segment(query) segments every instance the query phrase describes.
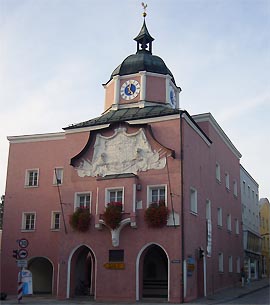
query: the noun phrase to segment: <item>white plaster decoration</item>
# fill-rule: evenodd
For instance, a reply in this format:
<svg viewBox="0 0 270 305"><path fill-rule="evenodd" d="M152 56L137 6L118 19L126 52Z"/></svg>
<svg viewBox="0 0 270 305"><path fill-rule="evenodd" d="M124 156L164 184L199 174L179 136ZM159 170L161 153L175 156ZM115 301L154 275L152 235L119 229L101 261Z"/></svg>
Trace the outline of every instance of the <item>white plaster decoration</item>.
<svg viewBox="0 0 270 305"><path fill-rule="evenodd" d="M134 214L136 210L136 195L137 185L135 184L133 184L133 207L132 210Z"/></svg>
<svg viewBox="0 0 270 305"><path fill-rule="evenodd" d="M121 221L119 227L115 229L114 230L109 227L105 224L104 220L100 220L99 222L107 227L110 231L111 232L112 244L113 247L117 247L119 246L120 234L120 233L124 226L131 224L131 219L132 218L126 218ZM133 226L131 225L131 227L135 228L133 224Z"/></svg>
<svg viewBox="0 0 270 305"><path fill-rule="evenodd" d="M114 104L118 104L119 103L120 95L120 78L118 75L113 77L114 81Z"/></svg>
<svg viewBox="0 0 270 305"><path fill-rule="evenodd" d="M167 222L167 226L179 226L180 224L180 218L178 213L174 212L171 211L169 214Z"/></svg>
<svg viewBox="0 0 270 305"><path fill-rule="evenodd" d="M138 201L136 203L136 209L142 209L142 200Z"/></svg>
<svg viewBox="0 0 270 305"><path fill-rule="evenodd" d="M140 96L140 100L143 100L143 102L146 98L146 71L142 71L140 72L141 78L141 87Z"/></svg>
<svg viewBox="0 0 270 305"><path fill-rule="evenodd" d="M170 90L169 86L170 88L170 82L171 78L168 74L166 77L166 103L170 104Z"/></svg>
<svg viewBox="0 0 270 305"><path fill-rule="evenodd" d="M163 169L166 165L166 157L161 158L160 156L161 150L157 151L153 151L144 133L143 129L139 129L136 133L130 134L126 133L126 128L117 128L112 136L106 137L97 133L92 160L82 159L80 164L76 169L80 177L89 176L95 177L96 176L103 176L115 174L131 173L136 174L141 171L146 171L152 169Z"/></svg>

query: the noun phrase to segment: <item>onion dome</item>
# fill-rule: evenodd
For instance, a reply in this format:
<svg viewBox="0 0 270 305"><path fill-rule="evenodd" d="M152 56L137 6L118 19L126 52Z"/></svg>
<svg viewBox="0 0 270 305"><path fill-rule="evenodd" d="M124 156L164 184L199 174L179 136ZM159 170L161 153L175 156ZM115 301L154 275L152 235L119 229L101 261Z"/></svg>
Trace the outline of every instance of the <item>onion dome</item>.
<svg viewBox="0 0 270 305"><path fill-rule="evenodd" d="M145 71L159 74L170 75L174 84L175 82L173 75L164 62L161 58L152 54L152 43L155 39L150 35L146 25L145 20L144 19L143 25L138 35L134 39L137 43L137 50L136 54L129 55L111 74L110 81L114 76L118 75L122 76L123 75L135 74L141 71Z"/></svg>

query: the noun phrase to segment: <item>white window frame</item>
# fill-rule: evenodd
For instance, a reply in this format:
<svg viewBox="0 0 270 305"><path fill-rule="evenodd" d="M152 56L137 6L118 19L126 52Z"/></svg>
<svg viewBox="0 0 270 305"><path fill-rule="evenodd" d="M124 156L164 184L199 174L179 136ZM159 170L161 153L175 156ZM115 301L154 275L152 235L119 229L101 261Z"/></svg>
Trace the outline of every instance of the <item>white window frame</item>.
<svg viewBox="0 0 270 305"><path fill-rule="evenodd" d="M62 185L63 183L63 175L64 171L63 167L56 167L53 171L53 185ZM57 179L56 178L56 171L57 173ZM60 178L59 176L60 173ZM58 179L58 182L57 180Z"/></svg>
<svg viewBox="0 0 270 305"><path fill-rule="evenodd" d="M105 188L105 208L109 202L110 204L110 193L112 192L116 192L121 191L122 193L122 210L124 210L124 187L112 187L108 188Z"/></svg>
<svg viewBox="0 0 270 305"><path fill-rule="evenodd" d="M232 214L228 214L227 217L227 229L230 233L232 230L231 215Z"/></svg>
<svg viewBox="0 0 270 305"><path fill-rule="evenodd" d="M167 206L167 185L165 184L160 184L156 185L148 185L147 188L147 207L149 207L149 205L153 203L152 198L152 191L155 190L159 190L164 188L164 193L165 199L164 197L165 202L165 206ZM160 194L158 194L158 201L160 201Z"/></svg>
<svg viewBox="0 0 270 305"><path fill-rule="evenodd" d="M74 196L74 210L75 210L80 207L80 199L79 201L80 196L90 196L89 201L89 211L91 211L91 206L92 196L92 192L90 191L86 191L84 192L76 192ZM85 203L83 207L84 208L86 208Z"/></svg>
<svg viewBox="0 0 270 305"><path fill-rule="evenodd" d="M194 187L190 187L189 197L190 203L190 211L192 214L196 214L197 216L198 212L198 196L197 191Z"/></svg>
<svg viewBox="0 0 270 305"><path fill-rule="evenodd" d="M225 175L225 185L227 190L230 190L230 177L228 172L226 172Z"/></svg>
<svg viewBox="0 0 270 305"><path fill-rule="evenodd" d="M35 231L36 227L36 212L31 212L31 211L29 212L23 212L22 214L22 218L21 231L26 232L31 232ZM33 223L33 227L30 229L26 227L26 220L28 219L26 219L28 215L34 216ZM31 221L32 223L32 220Z"/></svg>
<svg viewBox="0 0 270 305"><path fill-rule="evenodd" d="M25 187L29 188L34 187L38 187L39 185L39 170L38 168L35 168L31 169L26 169L25 176ZM37 174L36 183L37 184L30 184L30 174L33 173Z"/></svg>
<svg viewBox="0 0 270 305"><path fill-rule="evenodd" d="M52 211L51 216L51 230L58 231L60 230L61 219L61 215L60 211ZM56 215L59 214L59 227L56 227Z"/></svg>
<svg viewBox="0 0 270 305"><path fill-rule="evenodd" d="M221 172L220 165L217 161L216 163L216 168L215 166L216 174L216 179L220 184L221 180Z"/></svg>
<svg viewBox="0 0 270 305"><path fill-rule="evenodd" d="M222 219L222 208L219 207L217 210L217 223L219 227L222 227L223 224Z"/></svg>
<svg viewBox="0 0 270 305"><path fill-rule="evenodd" d="M223 254L221 251L218 255L218 271L222 273L224 272L224 265L223 258Z"/></svg>
<svg viewBox="0 0 270 305"><path fill-rule="evenodd" d="M229 273L232 273L233 271L233 257L230 255L228 258L228 269Z"/></svg>

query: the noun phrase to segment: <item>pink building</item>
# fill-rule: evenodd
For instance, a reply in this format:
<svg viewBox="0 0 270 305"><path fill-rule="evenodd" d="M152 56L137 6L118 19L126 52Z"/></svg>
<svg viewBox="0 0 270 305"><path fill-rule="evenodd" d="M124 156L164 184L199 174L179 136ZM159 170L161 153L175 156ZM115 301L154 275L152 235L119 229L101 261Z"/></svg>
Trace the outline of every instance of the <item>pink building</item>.
<svg viewBox="0 0 270 305"><path fill-rule="evenodd" d="M152 54L152 39L144 22L139 35L134 39L137 43L137 53L127 57L113 72L108 82L104 84L105 92L105 111L100 117L65 128L62 133L9 137L10 147L6 189L2 252L2 291L12 294L16 294L18 269L11 252L18 247L17 239L28 239L27 269L32 272L34 294L48 293L60 298L69 298L84 295L99 300L134 301L149 297L165 298L169 302L186 302L238 283L243 251L241 225L241 204L239 191L240 154L210 113L193 116L179 109L179 94L181 90L176 84L172 74L161 58ZM90 210L90 225L82 233L82 219L77 229L70 226L70 217L79 208L84 211L86 219ZM113 226L109 224L104 215L108 203L120 205L121 222ZM145 219L145 211L161 213L152 220L161 221L165 205L168 210L168 219L157 227L150 226Z"/></svg>

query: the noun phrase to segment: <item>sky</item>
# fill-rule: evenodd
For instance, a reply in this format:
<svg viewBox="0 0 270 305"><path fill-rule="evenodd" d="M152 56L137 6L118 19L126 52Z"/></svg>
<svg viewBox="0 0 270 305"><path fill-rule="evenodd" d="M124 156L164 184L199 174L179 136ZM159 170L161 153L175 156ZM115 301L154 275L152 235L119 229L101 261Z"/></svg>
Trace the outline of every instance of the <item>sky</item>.
<svg viewBox="0 0 270 305"><path fill-rule="evenodd" d="M102 85L108 81L112 72L128 55L136 53L136 43L133 39L139 32L143 23L141 0L0 0L0 182L0 195L4 194L7 167L9 143L6 136L61 132L63 127L100 116L104 109L104 89ZM153 54L161 57L173 74L177 84L182 90L180 97L180 108L188 111L191 115L210 112L242 155L241 163L259 185L259 197L270 197L270 164L269 160L270 140L270 0L144 0L148 4L146 21L149 32L155 39L153 43Z"/></svg>

